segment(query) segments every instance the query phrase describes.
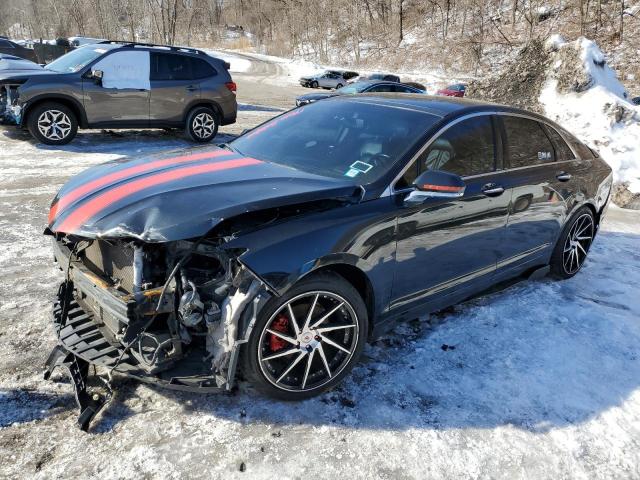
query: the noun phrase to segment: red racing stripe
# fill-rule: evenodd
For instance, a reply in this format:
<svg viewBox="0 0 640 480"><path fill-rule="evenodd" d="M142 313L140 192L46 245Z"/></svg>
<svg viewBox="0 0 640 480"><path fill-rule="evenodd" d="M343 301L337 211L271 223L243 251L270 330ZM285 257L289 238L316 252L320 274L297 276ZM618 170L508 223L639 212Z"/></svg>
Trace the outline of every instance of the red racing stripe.
<svg viewBox="0 0 640 480"><path fill-rule="evenodd" d="M54 231L70 233L78 229L85 222L110 205L128 196L147 188L191 176L218 171L263 163L259 160L247 157L207 164L185 167L160 173L132 181L107 191L93 198L86 203L70 213Z"/></svg>
<svg viewBox="0 0 640 480"><path fill-rule="evenodd" d="M189 155L175 157L153 161L124 169L104 176L80 186L67 193L56 202L50 209L48 220L49 224L54 221L58 213L82 196L117 181L142 173L148 172L155 169L182 163L191 162L233 154L231 152L220 150L212 151Z"/></svg>

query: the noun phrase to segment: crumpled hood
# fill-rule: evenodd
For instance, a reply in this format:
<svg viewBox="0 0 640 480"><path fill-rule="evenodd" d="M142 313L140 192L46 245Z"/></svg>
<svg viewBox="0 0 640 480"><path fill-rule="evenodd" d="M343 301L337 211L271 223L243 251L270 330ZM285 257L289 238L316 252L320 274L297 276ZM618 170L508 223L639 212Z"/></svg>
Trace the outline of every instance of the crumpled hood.
<svg viewBox="0 0 640 480"><path fill-rule="evenodd" d="M223 220L245 212L318 200L352 196L356 188L351 181L318 176L291 168L247 157L216 147L169 153L163 156L145 157L112 161L92 168L72 178L58 193L52 203L49 215L49 230L56 233L67 233L89 238L136 238L149 242L165 242L202 236Z"/></svg>

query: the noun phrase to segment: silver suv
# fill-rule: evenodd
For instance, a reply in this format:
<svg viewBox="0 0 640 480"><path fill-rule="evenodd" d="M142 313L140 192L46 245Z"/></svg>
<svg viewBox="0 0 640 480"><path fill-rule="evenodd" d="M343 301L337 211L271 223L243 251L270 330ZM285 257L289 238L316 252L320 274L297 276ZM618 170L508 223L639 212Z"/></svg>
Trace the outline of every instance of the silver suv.
<svg viewBox="0 0 640 480"><path fill-rule="evenodd" d="M208 142L215 137L219 126L235 123L237 114L236 87L228 71L229 64L195 49L136 43L105 42L81 47L59 58L40 71L0 76L0 110L5 103L5 118L18 125L27 127L34 138L45 144L60 145L70 142L75 136L78 128L184 128L188 137L196 142Z"/></svg>

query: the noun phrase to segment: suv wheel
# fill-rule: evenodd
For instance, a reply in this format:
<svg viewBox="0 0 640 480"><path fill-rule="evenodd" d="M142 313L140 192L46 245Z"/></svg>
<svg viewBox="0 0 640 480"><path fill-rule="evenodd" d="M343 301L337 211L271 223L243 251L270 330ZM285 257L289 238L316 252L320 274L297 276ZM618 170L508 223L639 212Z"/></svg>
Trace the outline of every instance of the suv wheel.
<svg viewBox="0 0 640 480"><path fill-rule="evenodd" d="M218 129L218 122L217 117L213 110L207 107L195 107L188 115L185 129L188 137L193 141L203 143L211 141L216 136Z"/></svg>
<svg viewBox="0 0 640 480"><path fill-rule="evenodd" d="M28 130L35 139L47 145L63 145L69 143L76 135L78 127L78 123L75 115L69 108L62 104L52 102L36 106L34 110L30 112L27 121Z"/></svg>

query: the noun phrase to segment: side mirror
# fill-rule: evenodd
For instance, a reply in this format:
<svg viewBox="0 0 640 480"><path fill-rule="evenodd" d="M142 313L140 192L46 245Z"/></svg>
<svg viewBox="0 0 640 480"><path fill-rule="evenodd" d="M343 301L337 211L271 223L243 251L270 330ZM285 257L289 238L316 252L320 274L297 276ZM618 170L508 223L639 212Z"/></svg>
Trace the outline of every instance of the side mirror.
<svg viewBox="0 0 640 480"><path fill-rule="evenodd" d="M460 176L445 171L429 170L424 172L416 178L412 185L415 189L404 200L406 204L416 204L423 203L426 199L435 197L444 198L458 198L463 196L466 186L464 182Z"/></svg>
<svg viewBox="0 0 640 480"><path fill-rule="evenodd" d="M102 70L91 70L91 76L96 83L99 84L102 82L104 73Z"/></svg>

